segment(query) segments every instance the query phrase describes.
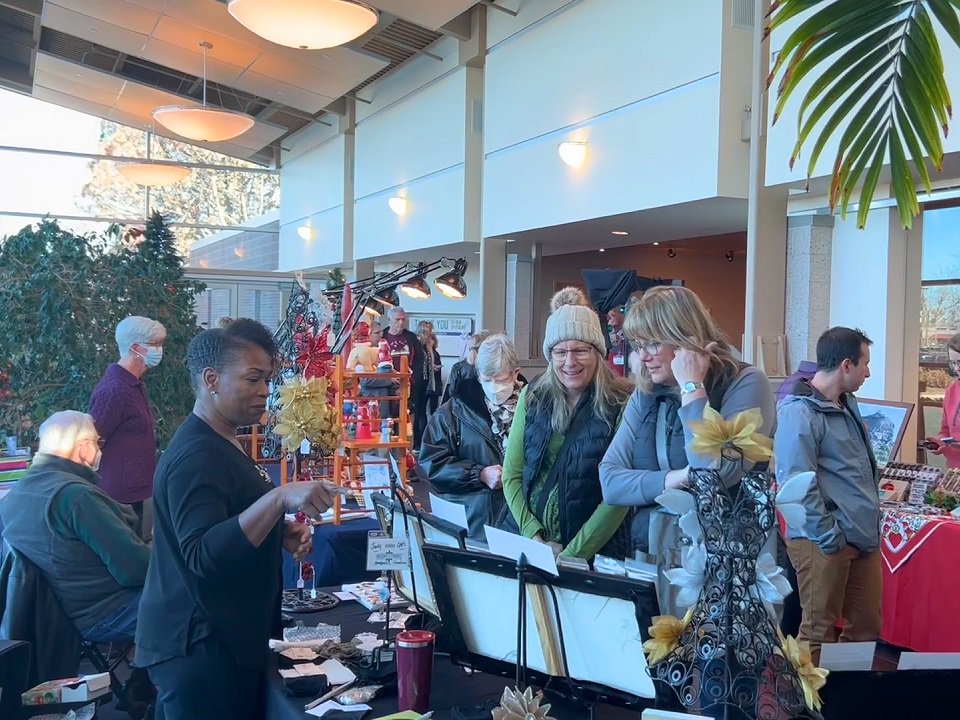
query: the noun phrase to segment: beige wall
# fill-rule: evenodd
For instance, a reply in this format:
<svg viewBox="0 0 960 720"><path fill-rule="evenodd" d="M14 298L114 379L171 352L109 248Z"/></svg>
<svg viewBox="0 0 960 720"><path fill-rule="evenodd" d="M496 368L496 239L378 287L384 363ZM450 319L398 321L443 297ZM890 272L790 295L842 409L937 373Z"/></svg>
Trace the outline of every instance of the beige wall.
<svg viewBox="0 0 960 720"><path fill-rule="evenodd" d="M658 246L644 245L609 249L603 253L595 251L545 257L542 262L541 296L538 302L539 326L544 326L551 294L558 288L568 283L582 286L581 269L634 269L641 276L683 280L686 286L698 294L733 344L740 349L745 317L745 255L746 233L736 233L664 243ZM671 247L677 252L676 257L670 259L666 254ZM729 250L735 253L731 263L724 256Z"/></svg>

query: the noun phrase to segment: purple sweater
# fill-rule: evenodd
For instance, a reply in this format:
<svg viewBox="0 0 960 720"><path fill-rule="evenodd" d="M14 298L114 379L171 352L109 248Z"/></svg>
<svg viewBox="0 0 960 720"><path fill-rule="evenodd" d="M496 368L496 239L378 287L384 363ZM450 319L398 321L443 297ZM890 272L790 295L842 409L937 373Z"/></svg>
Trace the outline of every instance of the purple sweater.
<svg viewBox="0 0 960 720"><path fill-rule="evenodd" d="M98 487L118 502L130 504L151 498L157 458L157 448L154 419L142 382L118 364L110 364L91 395L89 413L94 419L98 432L104 442L99 474L102 478Z"/></svg>

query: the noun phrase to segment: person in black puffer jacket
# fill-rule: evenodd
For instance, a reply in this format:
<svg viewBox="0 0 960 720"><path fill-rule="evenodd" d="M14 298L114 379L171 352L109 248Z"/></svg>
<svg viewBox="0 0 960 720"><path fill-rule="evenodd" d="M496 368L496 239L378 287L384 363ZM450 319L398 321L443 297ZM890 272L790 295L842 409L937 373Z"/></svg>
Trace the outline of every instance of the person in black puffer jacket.
<svg viewBox="0 0 960 720"><path fill-rule="evenodd" d="M471 540L485 542L484 525L496 525L504 507L501 479L504 448L523 383L520 379L518 355L512 342L504 334L489 336L479 347L476 362L478 379L469 378L459 381L455 394L432 415L426 429L419 453L419 474L427 479L439 496L465 506Z"/></svg>

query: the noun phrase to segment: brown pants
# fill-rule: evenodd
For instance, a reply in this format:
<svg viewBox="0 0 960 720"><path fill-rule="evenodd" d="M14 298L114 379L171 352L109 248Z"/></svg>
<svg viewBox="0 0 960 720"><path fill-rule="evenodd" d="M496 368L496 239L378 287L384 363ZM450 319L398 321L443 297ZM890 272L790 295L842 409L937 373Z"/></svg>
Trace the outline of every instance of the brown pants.
<svg viewBox="0 0 960 720"><path fill-rule="evenodd" d="M826 555L809 539L786 540L790 560L796 569L802 613L800 639L808 640L812 651L817 651L822 643L837 642L836 626L841 617L844 621L839 641L870 641L878 639L881 631L881 613L882 575L880 551L865 553L847 545L835 554Z"/></svg>

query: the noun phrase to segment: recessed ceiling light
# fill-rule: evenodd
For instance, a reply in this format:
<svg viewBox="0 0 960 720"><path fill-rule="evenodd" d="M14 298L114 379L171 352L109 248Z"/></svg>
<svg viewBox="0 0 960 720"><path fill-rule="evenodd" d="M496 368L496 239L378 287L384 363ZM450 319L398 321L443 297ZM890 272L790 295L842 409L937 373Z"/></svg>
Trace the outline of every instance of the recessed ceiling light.
<svg viewBox="0 0 960 720"><path fill-rule="evenodd" d="M660 244L660 242L658 241L654 241L652 244L655 246L659 246Z"/></svg>
<svg viewBox="0 0 960 720"><path fill-rule="evenodd" d="M611 231L611 234L614 235L621 236L625 236L629 234L627 231L618 230L620 231Z"/></svg>
<svg viewBox="0 0 960 720"><path fill-rule="evenodd" d="M599 248L599 250L598 251L602 253L605 252L605 248Z"/></svg>

